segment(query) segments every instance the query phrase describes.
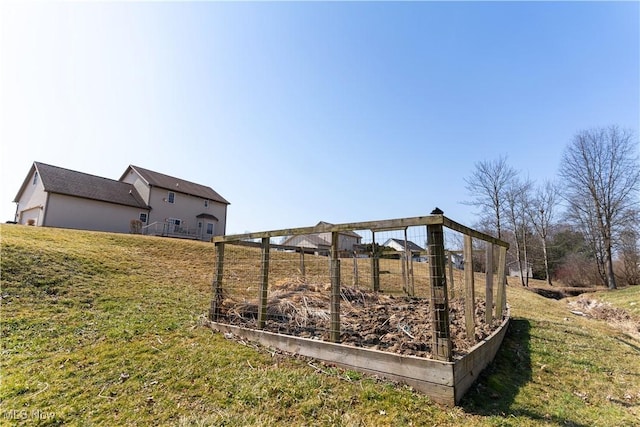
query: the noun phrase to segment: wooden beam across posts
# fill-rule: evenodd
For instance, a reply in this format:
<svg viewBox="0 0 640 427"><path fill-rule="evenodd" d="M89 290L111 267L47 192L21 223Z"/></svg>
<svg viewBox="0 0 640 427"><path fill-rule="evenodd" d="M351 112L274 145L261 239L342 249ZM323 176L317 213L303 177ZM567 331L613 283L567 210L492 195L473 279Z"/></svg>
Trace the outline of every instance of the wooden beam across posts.
<svg viewBox="0 0 640 427"><path fill-rule="evenodd" d="M372 229L372 253L371 257L372 269L371 267L372 275L372 287L374 292L380 292L380 282L379 265L379 261L378 254L376 248L375 233Z"/></svg>
<svg viewBox="0 0 640 427"><path fill-rule="evenodd" d="M268 285L268 279L270 255L270 237L263 237L262 242L261 276L260 289L257 328L260 329L264 328L267 316Z"/></svg>
<svg viewBox="0 0 640 427"><path fill-rule="evenodd" d="M220 309L223 299L223 292L222 288L223 282L224 258L224 251L225 245L222 241L215 244L217 258L216 263L216 269L212 285L212 298L209 316L210 320L217 321L220 315Z"/></svg>
<svg viewBox="0 0 640 427"><path fill-rule="evenodd" d="M340 301L341 297L340 286L340 262L338 250L339 234L338 232L332 232L332 236L331 253L330 257L331 261L331 287L330 310L331 321L330 336L330 341L336 343L340 342Z"/></svg>
<svg viewBox="0 0 640 427"><path fill-rule="evenodd" d="M493 263L493 244L487 242L486 249L486 271L485 275L486 279L485 316L485 321L487 324L491 324L493 317L493 272L494 268Z"/></svg>
<svg viewBox="0 0 640 427"><path fill-rule="evenodd" d="M429 215L429 216L405 218L385 220L337 224L325 224L308 227L295 228L267 231L233 235L215 236L210 240L214 243L219 242L235 242L233 241L270 237L274 237L332 232L359 230L386 231L384 230L398 230L412 226L422 226L432 224L442 224L445 219L442 215ZM468 229L477 233L482 234L474 230ZM489 238L493 237L485 235Z"/></svg>
<svg viewBox="0 0 640 427"><path fill-rule="evenodd" d="M444 249L444 234L442 224L427 225L427 241L429 253L429 267L430 273L431 295L432 322L434 331L433 338L432 354L437 360L452 361L452 344L450 336L449 311ZM436 208L431 214L443 214L440 210Z"/></svg>
<svg viewBox="0 0 640 427"><path fill-rule="evenodd" d="M475 343L475 290L474 277L473 256L472 237L468 235L464 235L464 248L463 252L464 268L465 298L465 324L467 337L470 343Z"/></svg>
<svg viewBox="0 0 640 427"><path fill-rule="evenodd" d="M504 311L506 308L506 256L507 248L501 246L499 249L498 260L498 264L497 279L498 287L496 303L495 308L495 318L502 320Z"/></svg>

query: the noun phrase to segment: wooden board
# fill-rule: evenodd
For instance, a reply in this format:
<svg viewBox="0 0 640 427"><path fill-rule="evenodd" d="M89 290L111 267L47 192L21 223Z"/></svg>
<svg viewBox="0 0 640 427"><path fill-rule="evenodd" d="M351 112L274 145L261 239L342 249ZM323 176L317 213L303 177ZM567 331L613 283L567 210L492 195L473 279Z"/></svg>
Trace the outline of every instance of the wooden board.
<svg viewBox="0 0 640 427"><path fill-rule="evenodd" d="M477 379L479 375L493 360L497 352L501 345L507 330L510 317L507 315L498 329L489 336L470 349L468 354L464 356L460 359L456 360L454 369L455 393L455 400L457 404L466 392Z"/></svg>
<svg viewBox="0 0 640 427"><path fill-rule="evenodd" d="M373 375L406 384L427 395L435 402L449 406L454 406L469 388L480 372L493 358L502 341L508 322L508 317L500 328L489 337L473 347L470 354L453 362L449 362L411 356L299 337L277 334L261 330L249 329L216 322L209 322L209 326L215 330L225 333L232 333L245 339L257 342L265 346L331 363L344 368Z"/></svg>

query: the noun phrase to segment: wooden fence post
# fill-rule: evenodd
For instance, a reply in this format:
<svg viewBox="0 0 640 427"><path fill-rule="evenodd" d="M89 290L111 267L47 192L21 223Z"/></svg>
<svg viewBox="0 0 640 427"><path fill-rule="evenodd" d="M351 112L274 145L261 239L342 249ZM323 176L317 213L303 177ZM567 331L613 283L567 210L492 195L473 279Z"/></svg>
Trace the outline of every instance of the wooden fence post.
<svg viewBox="0 0 640 427"><path fill-rule="evenodd" d="M450 334L448 297L445 266L444 247L444 236L442 224L432 224L427 226L427 240L429 252L429 261L431 292L431 301L432 321L434 330L433 337L433 354L436 359L450 361L452 360L452 346ZM440 216L443 212L436 208L431 214Z"/></svg>
<svg viewBox="0 0 640 427"><path fill-rule="evenodd" d="M371 260L372 264L372 286L374 292L378 292L380 289L379 261L379 260L376 248L375 237L375 233L376 232L372 231L372 256Z"/></svg>
<svg viewBox="0 0 640 427"><path fill-rule="evenodd" d="M467 337L470 343L475 343L476 339L475 334L475 291L474 278L473 255L472 237L468 235L464 235L464 251L463 255L464 265L465 300L465 324Z"/></svg>
<svg viewBox="0 0 640 427"><path fill-rule="evenodd" d="M357 254L354 250L353 255L353 273L352 286L357 288L358 286L359 288L359 280L358 259Z"/></svg>
<svg viewBox="0 0 640 427"><path fill-rule="evenodd" d="M497 297L495 309L495 318L501 321L503 317L503 313L506 306L506 256L507 248L502 246L499 247L498 263L497 282L498 284Z"/></svg>
<svg viewBox="0 0 640 427"><path fill-rule="evenodd" d="M209 316L209 319L213 321L218 321L220 314L220 307L223 300L222 289L224 262L224 242L217 242L215 246L217 258L216 265L216 270L212 285L213 292Z"/></svg>
<svg viewBox="0 0 640 427"><path fill-rule="evenodd" d="M268 283L268 279L270 255L270 238L265 236L262 240L262 249L261 272L261 276L258 315L257 329L261 329L264 328L267 316Z"/></svg>
<svg viewBox="0 0 640 427"><path fill-rule="evenodd" d="M449 287L450 298L454 298L455 296L455 285L453 271L453 256L451 252L447 251L448 270L449 276L448 281L449 279L448 289Z"/></svg>
<svg viewBox="0 0 640 427"><path fill-rule="evenodd" d="M338 242L339 232L332 232L331 259L331 287L330 314L331 318L330 341L335 343L340 342L340 297L340 261L338 255Z"/></svg>
<svg viewBox="0 0 640 427"><path fill-rule="evenodd" d="M486 271L485 276L486 280L485 317L485 321L487 324L491 324L493 317L493 268L494 270L493 261L493 244L487 242L486 247Z"/></svg>
<svg viewBox="0 0 640 427"><path fill-rule="evenodd" d="M410 250L408 247L408 242L407 228L404 229L404 261L403 269L405 273L405 289L406 293L410 296L414 296L415 294L413 282L413 272L411 262L412 255Z"/></svg>
<svg viewBox="0 0 640 427"><path fill-rule="evenodd" d="M303 248L300 248L300 273L303 280L305 280L305 267L304 252L305 252Z"/></svg>

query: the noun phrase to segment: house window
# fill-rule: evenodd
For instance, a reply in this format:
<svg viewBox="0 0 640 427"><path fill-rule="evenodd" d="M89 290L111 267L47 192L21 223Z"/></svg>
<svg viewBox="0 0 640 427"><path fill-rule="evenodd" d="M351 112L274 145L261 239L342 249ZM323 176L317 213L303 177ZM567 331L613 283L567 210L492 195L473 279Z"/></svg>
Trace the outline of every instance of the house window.
<svg viewBox="0 0 640 427"><path fill-rule="evenodd" d="M167 202L173 204L175 200L175 193L173 192L168 192Z"/></svg>
<svg viewBox="0 0 640 427"><path fill-rule="evenodd" d="M141 213L140 212L139 219L142 223L146 223L147 221L147 213L143 213L145 212Z"/></svg>
<svg viewBox="0 0 640 427"><path fill-rule="evenodd" d="M206 234L211 235L213 234L213 230L214 224L212 223L207 223L207 225Z"/></svg>
<svg viewBox="0 0 640 427"><path fill-rule="evenodd" d="M206 209L209 205L209 200L206 200L205 198L204 202L204 206Z"/></svg>
<svg viewBox="0 0 640 427"><path fill-rule="evenodd" d="M33 185L36 185L38 181L38 172L36 171L34 175L33 181Z"/></svg>

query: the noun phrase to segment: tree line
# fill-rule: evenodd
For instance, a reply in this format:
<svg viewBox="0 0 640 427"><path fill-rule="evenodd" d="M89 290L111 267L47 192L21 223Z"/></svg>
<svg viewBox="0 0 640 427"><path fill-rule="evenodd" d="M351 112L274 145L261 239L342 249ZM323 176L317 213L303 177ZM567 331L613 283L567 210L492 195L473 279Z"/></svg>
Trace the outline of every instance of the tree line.
<svg viewBox="0 0 640 427"><path fill-rule="evenodd" d="M529 272L534 278L545 279L551 286L555 280L569 286L588 286L599 285L614 289L620 285L640 285L640 162L638 156L638 142L633 133L615 126L578 131L565 148L556 178L536 183L509 165L507 157L502 155L496 159L477 162L471 175L464 180L470 199L464 202L479 209L479 221L476 227L511 243L508 257L509 269L518 271L523 286L528 286Z"/></svg>

